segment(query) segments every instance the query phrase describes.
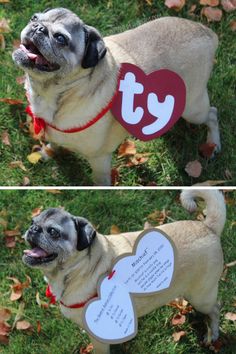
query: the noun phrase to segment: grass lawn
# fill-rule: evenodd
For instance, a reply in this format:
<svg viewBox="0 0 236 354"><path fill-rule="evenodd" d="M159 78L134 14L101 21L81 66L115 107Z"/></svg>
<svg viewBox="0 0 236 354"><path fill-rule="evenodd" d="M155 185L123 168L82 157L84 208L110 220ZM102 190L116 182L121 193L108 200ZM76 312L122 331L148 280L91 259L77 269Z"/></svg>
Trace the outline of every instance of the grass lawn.
<svg viewBox="0 0 236 354"><path fill-rule="evenodd" d="M179 191L137 191L132 190L126 191L111 190L103 191L63 191L59 194L51 194L45 191L1 191L0 193L0 225L4 224L3 220L8 221L7 229L12 230L16 228L23 234L30 224L32 210L39 207L62 206L73 214L87 217L98 229L102 233L108 233L112 225L116 225L123 231L142 229L147 216L157 210L165 209L171 212L165 222L193 218L197 215L190 215L181 207L178 199ZM21 303L25 304L22 319L29 321L34 326L34 331L30 334L14 329L10 334L10 345L0 345L0 353L5 354L58 354L79 353L79 348L90 342L87 336L68 320L64 319L60 313L58 307L40 308L36 301L36 293L39 292L41 301L47 301L44 296L45 284L41 271L32 270L25 266L21 260L24 244L17 242L15 248L10 249L5 246L3 226L0 226L0 306L12 310L12 316L9 322L11 326ZM187 320L183 325L175 327L171 326L171 319L178 311L167 305L157 310L139 321L139 332L135 339L122 345L112 346L112 354L142 354L211 353L208 349L201 347L200 339L205 329L202 316L195 317L191 314L187 314ZM220 327L220 340L223 344L221 353L233 354L235 350L236 339L235 334L235 322L228 320L224 317L227 312L235 312L236 266L228 268L225 281L220 280L219 298L222 304ZM222 237L222 243L226 264L236 260L235 216L236 212L236 191L227 193L228 206L227 221ZM13 282L6 277L15 277L24 282L27 274L32 280L30 287L25 289L21 299L14 302L10 301L10 286ZM173 342L172 333L183 330L187 333L178 343ZM37 333L37 321L41 326L41 331ZM200 204L201 211L204 206Z"/></svg>
<svg viewBox="0 0 236 354"><path fill-rule="evenodd" d="M216 63L209 84L209 91L212 105L218 107L222 142L222 151L214 161L208 161L199 155L198 146L206 140L206 128L202 126L189 126L185 121L181 121L169 132L165 136L148 143L136 141L137 153L151 153L147 162L137 166L120 168L119 185L190 185L208 180L226 180L227 185L235 185L236 179L236 146L234 133L236 108L235 93L236 72L235 65L236 49L235 34L230 28L230 23L233 19L233 13L224 13L221 22L208 24L219 35L220 43L216 58ZM164 1L156 0L150 1L140 0L78 1L46 1L15 0L5 4L0 4L0 18L10 19L11 32L5 35L6 43L6 49L0 52L0 98L12 98L25 100L25 93L22 85L16 84L16 78L24 73L15 67L11 58L13 40L18 39L21 31L24 27L34 12L41 11L48 7L65 6L76 12L85 22L96 27L105 35L123 31L155 17L169 15L190 18L207 24L206 19L200 16L201 8L198 4L195 13L195 18L191 17L188 12L192 4L197 4L199 1L189 1L179 13L165 7ZM0 140L0 185L22 185L24 176L28 177L31 185L92 185L90 166L82 158L70 154L45 162L32 165L26 158L35 142L19 127L26 119L23 106L12 106L0 102L0 136L5 130L9 133L11 146L4 145ZM203 167L203 172L199 178L189 177L184 170L187 163L196 159L200 160ZM22 161L25 166L26 172L18 168L13 169L8 165L14 161ZM117 156L117 151L113 156L113 167L118 167L123 163Z"/></svg>

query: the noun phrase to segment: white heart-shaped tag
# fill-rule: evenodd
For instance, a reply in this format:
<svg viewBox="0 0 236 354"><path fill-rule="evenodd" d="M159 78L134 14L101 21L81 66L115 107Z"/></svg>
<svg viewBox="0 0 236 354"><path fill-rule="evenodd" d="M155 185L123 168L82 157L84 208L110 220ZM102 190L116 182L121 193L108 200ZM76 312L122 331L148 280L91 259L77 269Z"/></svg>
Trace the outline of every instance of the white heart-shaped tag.
<svg viewBox="0 0 236 354"><path fill-rule="evenodd" d="M132 301L126 287L121 284L117 283L115 279L106 276L101 282L99 296L99 300L93 300L86 306L85 313L85 323L87 328L91 335L102 341L115 343L119 343L132 338L136 334L137 328L137 321Z"/></svg>
<svg viewBox="0 0 236 354"><path fill-rule="evenodd" d="M134 255L123 257L114 265L113 270L115 270L114 279L124 284L130 293L141 294L147 294L163 290L169 287L173 276L174 268L174 249L169 239L159 231L157 229L154 229L139 236L139 241L136 242L136 249L133 250Z"/></svg>

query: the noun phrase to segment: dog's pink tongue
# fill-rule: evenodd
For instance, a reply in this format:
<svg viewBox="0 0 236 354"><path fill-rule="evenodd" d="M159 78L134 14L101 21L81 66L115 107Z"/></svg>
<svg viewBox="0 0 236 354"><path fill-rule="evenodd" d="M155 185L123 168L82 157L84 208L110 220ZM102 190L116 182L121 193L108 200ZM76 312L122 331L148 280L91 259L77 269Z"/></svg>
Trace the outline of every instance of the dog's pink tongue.
<svg viewBox="0 0 236 354"><path fill-rule="evenodd" d="M47 257L48 255L48 253L42 249L37 247L35 248L34 248L30 250L24 250L24 254L28 255L32 257L38 258L43 257Z"/></svg>

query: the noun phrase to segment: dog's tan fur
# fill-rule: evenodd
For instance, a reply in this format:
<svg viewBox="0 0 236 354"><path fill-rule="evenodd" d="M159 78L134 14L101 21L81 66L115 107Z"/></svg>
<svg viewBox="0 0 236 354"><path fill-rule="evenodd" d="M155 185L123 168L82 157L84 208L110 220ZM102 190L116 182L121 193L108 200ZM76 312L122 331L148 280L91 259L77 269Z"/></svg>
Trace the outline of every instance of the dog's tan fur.
<svg viewBox="0 0 236 354"><path fill-rule="evenodd" d="M194 197L202 197L206 202L207 209L205 221L179 221L159 226L173 241L177 249L178 254L174 278L170 287L161 293L149 296L134 297L135 304L138 316L142 316L178 297L184 297L199 311L210 316L211 321L212 339L217 339L218 333L219 312L217 301L218 282L223 268L223 258L220 240L220 235L223 229L226 216L224 198L220 192L212 190L185 190L181 195L182 205L192 212L196 207ZM42 268L48 280L57 299L68 305L86 301L97 292L96 288L100 276L110 271L117 256L132 251L134 243L141 231L137 231L108 236L97 234L90 248L89 253L85 250L80 252L71 253L60 267L56 263ZM83 328L83 309L69 309L61 304L61 311L67 317ZM96 354L109 353L109 345L100 342L92 338Z"/></svg>
<svg viewBox="0 0 236 354"><path fill-rule="evenodd" d="M207 83L212 69L215 52L218 44L217 36L208 28L198 23L183 19L170 17L155 20L123 33L104 38L107 51L106 55L94 68L81 69L82 56L81 51L85 46L81 28L74 35L73 42L80 38L80 43L78 56L80 64L74 65L74 54L67 53L68 61L64 68L66 74L60 75L60 73L42 75L28 70L26 85L33 111L35 114L61 129L68 129L80 126L94 118L107 104L111 99L116 89L118 72L120 63L125 62L136 64L147 73L163 68L167 68L176 72L184 79L187 89L186 106L182 117L193 124L206 124L208 128L208 141L216 144L216 149L220 150L220 141L216 109L210 106L207 89ZM112 115L109 111L102 119L88 129L79 133L65 134L48 127L46 133L46 138L54 144L65 147L84 156L89 162L92 168L95 185L110 185L111 154L128 134ZM40 15L41 23L46 25L50 30L50 18L55 16L55 10ZM30 25L22 33L23 39ZM68 16L72 17L69 11Z"/></svg>

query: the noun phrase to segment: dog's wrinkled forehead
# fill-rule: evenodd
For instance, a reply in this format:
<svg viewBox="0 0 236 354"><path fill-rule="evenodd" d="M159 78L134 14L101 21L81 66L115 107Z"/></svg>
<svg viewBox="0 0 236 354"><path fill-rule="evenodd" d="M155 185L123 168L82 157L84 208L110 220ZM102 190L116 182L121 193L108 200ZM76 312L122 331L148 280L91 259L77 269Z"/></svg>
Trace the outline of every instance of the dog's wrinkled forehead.
<svg viewBox="0 0 236 354"><path fill-rule="evenodd" d="M35 217L33 219L34 222L42 226L49 223L54 223L52 224L58 225L63 228L69 226L73 226L72 215L62 209L58 208L51 208L42 212L42 213Z"/></svg>
<svg viewBox="0 0 236 354"><path fill-rule="evenodd" d="M67 9L61 8L57 8L55 9L51 9L47 10L44 12L35 14L39 21L46 23L55 24L60 24L64 26L70 33L75 31L79 29L83 24L83 21L75 14L69 10Z"/></svg>

